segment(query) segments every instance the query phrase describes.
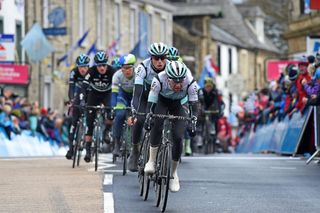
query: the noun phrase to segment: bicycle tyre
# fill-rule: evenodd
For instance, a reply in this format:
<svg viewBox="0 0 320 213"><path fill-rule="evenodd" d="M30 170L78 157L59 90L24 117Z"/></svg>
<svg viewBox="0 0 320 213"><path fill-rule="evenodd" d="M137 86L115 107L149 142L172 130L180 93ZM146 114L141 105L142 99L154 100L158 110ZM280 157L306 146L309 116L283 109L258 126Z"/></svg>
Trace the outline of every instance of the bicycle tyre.
<svg viewBox="0 0 320 213"><path fill-rule="evenodd" d="M77 136L78 144L78 152L77 161L77 165L79 168L81 156L83 148L84 138L84 129L82 128L85 128L81 125L78 132Z"/></svg>
<svg viewBox="0 0 320 213"><path fill-rule="evenodd" d="M156 207L159 207L161 198L161 173L160 175L161 169L162 151L163 147L162 149L163 146L160 144L159 150L157 154L156 167L156 171L154 179L154 185L156 197Z"/></svg>
<svg viewBox="0 0 320 213"><path fill-rule="evenodd" d="M96 133L97 134L95 138L94 150L95 160L95 171L97 171L98 167L98 149L99 151L98 147L100 143L99 139L100 140L99 132L100 134L100 129L98 126L98 129Z"/></svg>
<svg viewBox="0 0 320 213"><path fill-rule="evenodd" d="M161 172L163 175L161 179L161 199L160 203L161 211L164 212L166 208L167 204L169 189L170 180L171 176L171 161L172 163L171 156L171 146L167 144L164 150L163 161L161 168L162 172Z"/></svg>
<svg viewBox="0 0 320 213"><path fill-rule="evenodd" d="M122 155L123 159L123 176L125 176L127 172L127 145L125 140L123 141L124 145L124 149L122 153L123 157Z"/></svg>
<svg viewBox="0 0 320 213"><path fill-rule="evenodd" d="M78 148L79 144L78 137L79 125L77 125L75 133L77 134L73 134L77 137L74 139L73 138L73 143L75 142L73 150L73 159L72 168L76 167L75 166L76 161L77 157Z"/></svg>
<svg viewBox="0 0 320 213"><path fill-rule="evenodd" d="M149 191L150 181L149 175L146 175L144 172L144 181L143 194L143 198L145 202L148 198ZM144 155L144 168L149 158L149 138L147 138L147 141L145 143L143 155Z"/></svg>

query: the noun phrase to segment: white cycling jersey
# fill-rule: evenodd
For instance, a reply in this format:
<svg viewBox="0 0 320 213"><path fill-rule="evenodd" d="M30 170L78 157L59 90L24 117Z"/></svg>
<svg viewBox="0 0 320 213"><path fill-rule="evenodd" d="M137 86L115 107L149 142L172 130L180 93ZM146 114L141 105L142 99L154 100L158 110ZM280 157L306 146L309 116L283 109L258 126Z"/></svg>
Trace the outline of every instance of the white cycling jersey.
<svg viewBox="0 0 320 213"><path fill-rule="evenodd" d="M157 74L152 67L151 62L151 58L150 58L143 60L142 64L140 63L135 70L135 73L136 75L134 84L140 85L144 85L146 84L151 85L151 83L153 79Z"/></svg>
<svg viewBox="0 0 320 213"><path fill-rule="evenodd" d="M170 85L168 76L167 76L165 71L160 72L157 77L154 78L151 85L151 89L148 98L148 102L150 102L157 103L159 95L160 95L168 99L177 100L181 100L182 105L188 101L189 101L193 102L198 101L198 90L199 88L197 83L194 79L192 75L190 70L188 70L186 76L186 77L182 83L182 88L180 92L174 92Z"/></svg>

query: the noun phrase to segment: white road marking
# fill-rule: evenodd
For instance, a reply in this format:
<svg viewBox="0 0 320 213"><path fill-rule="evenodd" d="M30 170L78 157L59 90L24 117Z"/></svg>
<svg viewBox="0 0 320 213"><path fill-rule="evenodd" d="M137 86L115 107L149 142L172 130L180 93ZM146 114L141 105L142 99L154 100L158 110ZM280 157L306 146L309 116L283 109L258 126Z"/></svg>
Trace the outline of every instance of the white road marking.
<svg viewBox="0 0 320 213"><path fill-rule="evenodd" d="M104 178L104 182L103 185L112 185L113 183L113 175L111 174L105 174Z"/></svg>
<svg viewBox="0 0 320 213"><path fill-rule="evenodd" d="M214 156L202 157L198 156L200 157L182 157L182 161L185 160L300 160L302 159L295 157L297 158L289 157L291 158L285 157L257 157L251 156L253 157L247 156Z"/></svg>
<svg viewBox="0 0 320 213"><path fill-rule="evenodd" d="M122 173L123 172L122 168L121 170L106 170L105 173Z"/></svg>
<svg viewBox="0 0 320 213"><path fill-rule="evenodd" d="M104 213L114 213L114 204L113 193L107 192L105 193L104 194Z"/></svg>
<svg viewBox="0 0 320 213"><path fill-rule="evenodd" d="M296 170L296 167L270 167L271 169L284 170Z"/></svg>

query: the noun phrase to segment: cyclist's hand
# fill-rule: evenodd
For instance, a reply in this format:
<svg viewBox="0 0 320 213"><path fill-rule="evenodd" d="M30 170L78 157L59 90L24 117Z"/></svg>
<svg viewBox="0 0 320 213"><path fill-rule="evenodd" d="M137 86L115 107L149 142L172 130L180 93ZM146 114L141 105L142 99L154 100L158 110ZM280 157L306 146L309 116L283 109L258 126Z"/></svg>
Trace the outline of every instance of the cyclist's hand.
<svg viewBox="0 0 320 213"><path fill-rule="evenodd" d="M145 130L149 131L150 129L151 131L152 125L153 118L152 117L152 113L148 113L146 117L146 119L144 125Z"/></svg>
<svg viewBox="0 0 320 213"><path fill-rule="evenodd" d="M129 117L128 118L127 122L129 126L130 126L134 125L137 121L137 119L131 116Z"/></svg>

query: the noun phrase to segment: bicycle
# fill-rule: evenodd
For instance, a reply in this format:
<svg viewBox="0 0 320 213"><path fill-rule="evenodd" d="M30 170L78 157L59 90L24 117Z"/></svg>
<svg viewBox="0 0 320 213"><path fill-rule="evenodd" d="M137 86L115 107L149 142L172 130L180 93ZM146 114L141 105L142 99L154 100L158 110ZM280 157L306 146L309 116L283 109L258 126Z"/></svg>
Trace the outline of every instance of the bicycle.
<svg viewBox="0 0 320 213"><path fill-rule="evenodd" d="M75 166L76 160L78 168L80 163L81 154L83 150L85 141L84 139L86 127L86 116L85 112L86 111L82 112L80 117L77 122L76 129L74 133L73 146L74 147L73 154L73 159L72 168L76 167ZM73 107L77 107L81 109L82 110L85 108L83 107L78 105L74 105Z"/></svg>
<svg viewBox="0 0 320 213"><path fill-rule="evenodd" d="M121 147L120 149L121 153L121 157L123 161L123 175L126 175L127 171L127 161L129 156L129 152L131 143L132 127L129 125L128 124L127 119L129 116L131 112L131 107L115 107L114 110L125 110L126 114L125 117L125 121L123 124L123 128L122 126L123 131L120 139L121 143ZM113 163L117 162L116 161L116 156L113 156Z"/></svg>
<svg viewBox="0 0 320 213"><path fill-rule="evenodd" d="M164 125L162 133L162 139L158 151L156 159L156 165L155 172L151 178L152 179L156 195L156 206L158 207L160 206L161 211L164 212L166 208L167 204L168 195L169 189L170 179L174 179L171 176L172 149L172 140L171 129L173 120L177 120L192 121L190 117L179 116L167 115L153 114L153 118L164 119ZM196 131L193 128L192 131Z"/></svg>
<svg viewBox="0 0 320 213"><path fill-rule="evenodd" d="M204 140L203 138L204 144L204 154L215 153L216 145L216 134L217 130L216 129L216 125L213 123L210 115L218 115L219 112L217 111L207 110L203 111L205 118L203 126Z"/></svg>
<svg viewBox="0 0 320 213"><path fill-rule="evenodd" d="M91 154L91 161L94 157L95 159L95 171L97 171L98 165L98 154L102 145L103 141L103 132L104 118L104 114L108 111L112 110L112 108L110 107L105 107L101 105L97 105L99 106L88 106L85 108L90 109L94 109L96 110L96 114L94 122L94 126L92 138L93 143L92 144L93 151Z"/></svg>

